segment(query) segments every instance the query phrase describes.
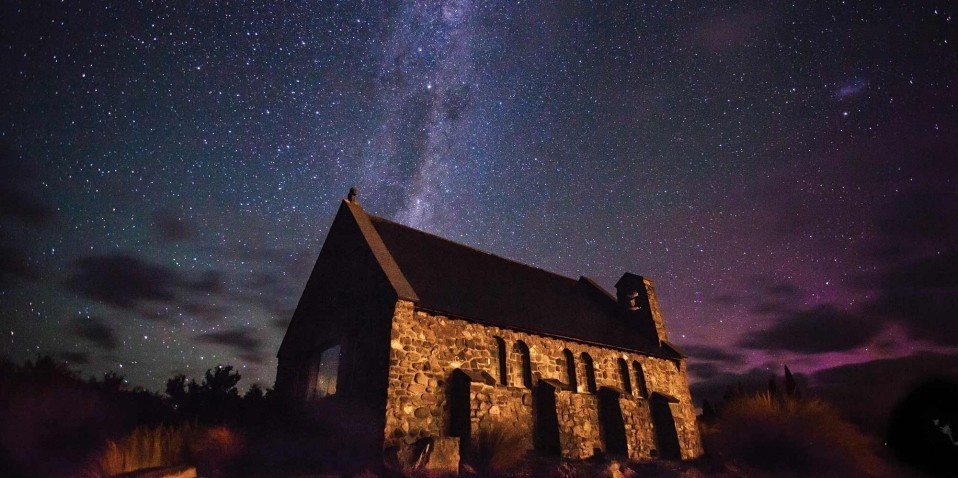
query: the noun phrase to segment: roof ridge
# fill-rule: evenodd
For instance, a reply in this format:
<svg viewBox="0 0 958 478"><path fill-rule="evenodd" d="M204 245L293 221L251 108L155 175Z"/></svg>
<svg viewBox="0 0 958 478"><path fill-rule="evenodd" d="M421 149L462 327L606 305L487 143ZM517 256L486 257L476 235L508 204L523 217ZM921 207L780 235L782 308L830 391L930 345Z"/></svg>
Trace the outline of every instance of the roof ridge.
<svg viewBox="0 0 958 478"><path fill-rule="evenodd" d="M473 246L454 241L445 237L418 229L412 227L392 220L371 214L367 212L367 216L371 219L381 221L426 235L454 245L478 252L530 269L538 271L570 281L578 283L578 280L543 268L534 266L523 262L486 251Z"/></svg>

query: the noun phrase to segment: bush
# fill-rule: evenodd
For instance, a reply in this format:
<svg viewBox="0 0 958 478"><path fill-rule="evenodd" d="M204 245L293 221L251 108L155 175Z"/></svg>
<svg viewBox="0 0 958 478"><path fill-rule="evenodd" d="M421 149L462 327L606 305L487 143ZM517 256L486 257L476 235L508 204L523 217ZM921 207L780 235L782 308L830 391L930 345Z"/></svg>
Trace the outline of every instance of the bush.
<svg viewBox="0 0 958 478"><path fill-rule="evenodd" d="M527 454L527 445L530 441L528 435L515 427L509 426L497 421L481 425L472 445L468 462L480 476L494 476L505 475L519 467L523 462Z"/></svg>
<svg viewBox="0 0 958 478"><path fill-rule="evenodd" d="M204 429L195 434L189 444L189 448L194 462L197 466L199 472L204 475L218 476L230 471L230 467L236 462L243 450L243 441L239 435L226 426L218 426Z"/></svg>
<svg viewBox="0 0 958 478"><path fill-rule="evenodd" d="M139 427L121 439L108 441L102 452L95 457L82 475L90 478L109 477L128 472L150 468L195 465L203 476L218 476L229 471L229 467L235 462L242 450L242 441L235 432L224 426L202 428L186 423L175 426Z"/></svg>
<svg viewBox="0 0 958 478"><path fill-rule="evenodd" d="M187 423L177 426L138 427L122 439L108 442L104 450L94 461L85 474L90 477L106 477L146 468L176 466L186 463L189 444L195 434L195 428Z"/></svg>
<svg viewBox="0 0 958 478"><path fill-rule="evenodd" d="M884 462L876 453L877 445L841 417L835 408L821 400L786 397L768 392L736 396L723 406L715 423L702 429L707 450L719 453L723 458L732 460L749 469L749 475L792 476L886 476L890 474Z"/></svg>

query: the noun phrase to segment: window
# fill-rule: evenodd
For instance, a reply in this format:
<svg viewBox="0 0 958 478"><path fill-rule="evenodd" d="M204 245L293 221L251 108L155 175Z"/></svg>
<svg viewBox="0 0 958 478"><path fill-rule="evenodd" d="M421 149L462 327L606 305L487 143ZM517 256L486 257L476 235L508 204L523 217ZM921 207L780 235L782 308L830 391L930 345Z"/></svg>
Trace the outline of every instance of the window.
<svg viewBox="0 0 958 478"><path fill-rule="evenodd" d="M563 352L565 358L566 364L567 374L568 380L568 384L570 388L573 392L577 391L577 383L576 368L573 353L566 348Z"/></svg>
<svg viewBox="0 0 958 478"><path fill-rule="evenodd" d="M530 351L527 345L521 341L516 342L516 350L520 356L521 374L522 385L527 388L531 388L533 384L532 383L531 364Z"/></svg>
<svg viewBox="0 0 958 478"><path fill-rule="evenodd" d="M308 395L309 398L314 399L334 395L337 390L338 372L341 355L342 346L337 344L324 350L320 355L318 363L314 364L315 368L315 372Z"/></svg>
<svg viewBox="0 0 958 478"><path fill-rule="evenodd" d="M635 386L638 393L640 397L644 398L648 398L648 392L645 379L643 370L641 364L637 361L633 361L633 370L635 374Z"/></svg>
<svg viewBox="0 0 958 478"><path fill-rule="evenodd" d="M622 382L622 387L625 393L632 394L632 389L629 369L625 360L619 357L618 361L619 369Z"/></svg>
<svg viewBox="0 0 958 478"><path fill-rule="evenodd" d="M586 353L582 353L581 358L584 365L587 389L588 393L596 393L597 391L595 377L594 364L592 359L590 355Z"/></svg>
<svg viewBox="0 0 958 478"><path fill-rule="evenodd" d="M507 373L507 364L506 345L504 340L498 336L494 338L496 345L496 357L498 364L498 382L502 385L507 385L508 376Z"/></svg>

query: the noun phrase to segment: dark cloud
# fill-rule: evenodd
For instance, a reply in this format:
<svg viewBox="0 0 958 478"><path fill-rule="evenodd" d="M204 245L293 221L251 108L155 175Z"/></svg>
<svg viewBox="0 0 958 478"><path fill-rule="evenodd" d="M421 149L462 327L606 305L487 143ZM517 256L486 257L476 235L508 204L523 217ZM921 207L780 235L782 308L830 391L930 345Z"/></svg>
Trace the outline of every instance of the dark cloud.
<svg viewBox="0 0 958 478"><path fill-rule="evenodd" d="M942 345L953 345L958 343L958 270L958 248L897 262L884 267L875 274L861 279L860 286L875 297L862 307L866 314L880 318L889 323L899 324L914 338L927 340Z"/></svg>
<svg viewBox="0 0 958 478"><path fill-rule="evenodd" d="M868 431L882 434L890 412L894 405L916 386L925 380L936 378L958 380L958 354L919 353L911 356L875 360L862 363L850 364L821 370L812 375L814 386L812 390L815 394L837 405L854 421Z"/></svg>
<svg viewBox="0 0 958 478"><path fill-rule="evenodd" d="M273 319L269 322L275 329L286 331L291 321L292 315L292 311L291 309L290 314L281 316Z"/></svg>
<svg viewBox="0 0 958 478"><path fill-rule="evenodd" d="M23 251L16 248L0 245L0 286L8 287L16 285L22 281L35 279L37 276L35 272L31 267L29 262Z"/></svg>
<svg viewBox="0 0 958 478"><path fill-rule="evenodd" d="M74 365L85 365L90 363L92 358L90 354L85 352L69 351L64 351L56 354L57 358L58 358L67 362Z"/></svg>
<svg viewBox="0 0 958 478"><path fill-rule="evenodd" d="M152 216L152 227L155 234L161 241L170 243L186 241L192 239L196 235L198 228L196 224L183 216L170 211L156 211Z"/></svg>
<svg viewBox="0 0 958 478"><path fill-rule="evenodd" d="M774 324L764 329L747 334L740 340L739 345L751 349L778 350L812 354L853 350L869 343L884 327L883 322L875 318L867 317L839 309L830 303L809 309L799 310L775 318Z"/></svg>
<svg viewBox="0 0 958 478"><path fill-rule="evenodd" d="M237 328L228 330L206 333L195 338L198 342L210 344L226 346L241 359L257 363L261 363L265 360L260 351L263 341L254 330L247 328Z"/></svg>
<svg viewBox="0 0 958 478"><path fill-rule="evenodd" d="M937 194L930 191L921 190L909 192L897 198L886 206L876 220L879 230L879 236L873 248L874 257L884 261L892 261L916 252L922 253L941 245L942 239L953 239L958 236L958 223L954 219L958 214L958 206L955 191L948 195Z"/></svg>
<svg viewBox="0 0 958 478"><path fill-rule="evenodd" d="M737 364L744 363L745 358L743 354L737 352L731 351L727 348L714 347L705 345L683 345L682 350L689 355L692 360L714 361L725 362L731 364Z"/></svg>
<svg viewBox="0 0 958 478"><path fill-rule="evenodd" d="M180 305L178 310L183 314L188 316L197 318L208 323L214 323L226 318L229 314L231 309L226 306L197 302L191 302Z"/></svg>
<svg viewBox="0 0 958 478"><path fill-rule="evenodd" d="M246 250L245 256L254 266L256 272L240 285L239 291L235 295L236 299L253 305L268 312L275 318L288 320L294 310L315 260L311 254L305 252L281 249Z"/></svg>
<svg viewBox="0 0 958 478"><path fill-rule="evenodd" d="M717 375L721 373L719 366L713 363L705 362L692 362L687 365L688 371L694 376L700 379L707 379L710 377Z"/></svg>
<svg viewBox="0 0 958 478"><path fill-rule="evenodd" d="M752 276L745 280L740 293L731 293L719 295L709 299L715 304L730 306L742 306L754 313L763 315L783 312L792 309L800 300L803 296L800 289L793 283L786 281L774 281L766 277L758 276Z"/></svg>
<svg viewBox="0 0 958 478"><path fill-rule="evenodd" d="M73 325L73 331L76 335L93 343L102 349L111 351L116 349L118 345L114 330L103 321L94 317L90 317L76 320Z"/></svg>
<svg viewBox="0 0 958 478"><path fill-rule="evenodd" d="M64 282L65 286L84 297L125 309L134 309L143 302L155 301L172 302L182 293L209 293L218 292L221 288L219 276L214 271L207 272L198 280L191 280L173 269L167 267L149 263L128 254L114 254L85 257L76 261L77 270Z"/></svg>
<svg viewBox="0 0 958 478"><path fill-rule="evenodd" d="M53 208L44 201L38 190L43 187L38 174L32 168L27 159L17 154L11 146L5 142L0 142L0 217L13 219L34 225L42 225L52 220L55 216Z"/></svg>
<svg viewBox="0 0 958 478"><path fill-rule="evenodd" d="M35 196L18 188L8 184L1 184L0 191L0 216L17 219L26 223L34 225L41 225L47 223L52 220L54 216L54 212L52 208Z"/></svg>

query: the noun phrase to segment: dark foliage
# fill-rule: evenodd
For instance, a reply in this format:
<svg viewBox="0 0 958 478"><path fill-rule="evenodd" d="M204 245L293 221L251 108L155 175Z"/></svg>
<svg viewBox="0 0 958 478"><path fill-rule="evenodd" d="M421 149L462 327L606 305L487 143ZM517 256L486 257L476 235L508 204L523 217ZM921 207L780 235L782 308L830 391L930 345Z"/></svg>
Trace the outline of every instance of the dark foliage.
<svg viewBox="0 0 958 478"><path fill-rule="evenodd" d="M958 476L958 383L944 380L932 380L919 385L894 408L888 427L887 444L901 461L923 472L939 476Z"/></svg>
<svg viewBox="0 0 958 478"><path fill-rule="evenodd" d="M163 430L188 430L188 454L202 476L279 476L321 472L357 473L381 460L381 456L363 455L375 447L357 440L356 436L375 436L382 426L372 417L365 416L357 407L332 399L319 404L289 403L258 385L252 385L244 396L236 388L242 377L230 366L220 366L206 371L200 382L179 374L167 380L165 396L138 388L128 389L121 375L111 372L99 378L83 379L65 364L47 356L20 365L0 358L0 476L28 476L32 477L77 476L88 471L103 458L105 453L125 443L154 443Z"/></svg>
<svg viewBox="0 0 958 478"><path fill-rule="evenodd" d="M160 396L138 388L127 390L121 377L115 374L108 374L101 379L83 380L65 365L48 356L19 365L0 359L0 468L6 476L64 476L76 471L76 467L108 440L116 438L139 424L157 424L174 419L174 415Z"/></svg>

